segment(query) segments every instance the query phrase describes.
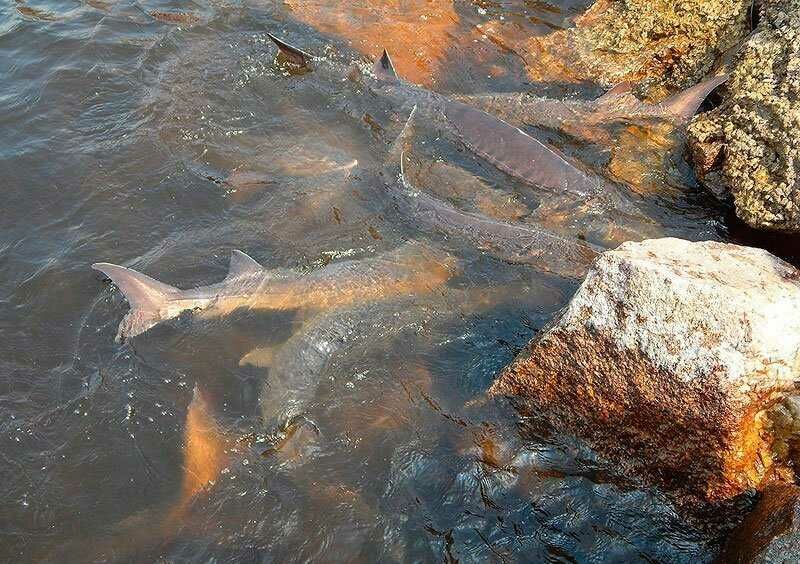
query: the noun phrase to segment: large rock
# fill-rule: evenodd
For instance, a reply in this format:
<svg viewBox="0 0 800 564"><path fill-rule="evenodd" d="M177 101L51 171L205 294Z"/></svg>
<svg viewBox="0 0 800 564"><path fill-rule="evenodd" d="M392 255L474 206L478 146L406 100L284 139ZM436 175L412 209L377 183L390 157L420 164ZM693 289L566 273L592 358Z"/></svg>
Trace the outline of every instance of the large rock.
<svg viewBox="0 0 800 564"><path fill-rule="evenodd" d="M540 81L593 81L609 86L624 81L640 83L649 99L663 98L667 93L693 85L706 75L720 56L743 39L749 30L749 10L752 0L682 0L598 0L585 14L577 19L574 27L539 37L532 37L514 48L524 54L530 77ZM503 26L495 26L483 30L489 36L502 35Z"/></svg>
<svg viewBox="0 0 800 564"><path fill-rule="evenodd" d="M759 484L766 474L787 472L788 464L772 453L772 423L767 411L800 381L800 271L764 251L716 242L693 243L676 239L661 239L625 244L600 256L568 307L496 380L489 394L522 397L526 405L567 431L587 439L599 452L620 465L620 470L678 494L678 501L697 507L728 501ZM792 428L784 420L782 429Z"/></svg>
<svg viewBox="0 0 800 564"><path fill-rule="evenodd" d="M766 487L755 508L729 538L719 562L731 564L794 564L800 561L800 487L792 484L775 483Z"/></svg>
<svg viewBox="0 0 800 564"><path fill-rule="evenodd" d="M800 233L800 48L800 0L762 0L761 5L761 18L755 33L744 46L727 85L729 94L720 107L711 112L699 115L688 128L688 142L699 178L716 196L733 198L738 216L752 227Z"/></svg>

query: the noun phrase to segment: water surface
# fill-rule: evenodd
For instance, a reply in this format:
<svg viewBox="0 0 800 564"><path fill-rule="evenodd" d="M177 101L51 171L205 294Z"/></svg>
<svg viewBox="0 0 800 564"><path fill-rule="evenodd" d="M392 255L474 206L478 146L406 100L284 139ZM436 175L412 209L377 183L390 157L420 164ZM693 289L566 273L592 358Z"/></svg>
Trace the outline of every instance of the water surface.
<svg viewBox="0 0 800 564"><path fill-rule="evenodd" d="M545 2L230 2L17 0L0 5L0 171L3 201L0 217L0 492L0 560L151 561L445 561L707 561L715 555L711 540L679 518L657 492L640 490L612 478L580 443L518 417L505 405L465 410L529 339L567 302L578 283L499 261L464 242L422 229L392 206L385 190L387 145L404 118L381 102L276 64L267 31L302 41L304 49L346 61L377 52L383 40L412 79L443 92L466 93L524 88L559 96L592 96L598 88L527 84L521 55L482 34L478 26L500 20L521 34L542 34L568 25L586 2ZM373 256L413 239L441 247L458 259L461 271L436 292L414 297L401 325L384 315L361 327L324 366L306 416L315 429L277 453L266 448L259 401L267 369L238 362L252 349L276 347L309 325L301 314L240 312L214 321L182 316L122 345L113 338L128 304L88 266L100 260L123 264L185 289L223 279L231 249L241 249L267 266L312 270L333 261ZM644 204L651 221L646 228L586 213L579 203L521 185L434 131L421 131L417 158L451 163L520 204L519 221L549 221L552 229L608 247L628 238L667 234L693 239L728 239L723 210L701 194L681 158L661 178L664 191ZM197 386L232 445L216 483L196 495L177 524L164 522L181 494L187 409ZM535 132L601 172L607 167L608 152L545 131ZM459 186L435 181L437 194L464 208L477 205Z"/></svg>

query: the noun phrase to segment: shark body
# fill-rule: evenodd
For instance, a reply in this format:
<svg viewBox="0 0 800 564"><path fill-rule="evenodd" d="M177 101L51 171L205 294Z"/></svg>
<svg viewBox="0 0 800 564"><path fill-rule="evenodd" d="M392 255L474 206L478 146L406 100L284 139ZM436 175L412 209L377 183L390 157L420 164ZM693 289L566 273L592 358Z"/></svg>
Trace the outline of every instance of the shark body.
<svg viewBox="0 0 800 564"><path fill-rule="evenodd" d="M605 144L610 139L605 127L617 123L648 123L657 122L670 124L674 128L683 127L690 121L708 95L729 78L726 74L718 74L703 81L658 103L647 103L637 98L632 91L632 83L621 83L596 100L565 100L533 96L527 93L498 93L456 97L461 102L498 116L510 123L542 127L563 132L574 137Z"/></svg>
<svg viewBox="0 0 800 564"><path fill-rule="evenodd" d="M354 77L353 68L325 58L315 57L269 34L270 39L278 46L281 54L294 64L310 68L336 83L341 83L344 76L358 88L385 101L402 112L409 113L414 106L419 119L436 125L480 156L507 174L527 184L559 193L568 192L580 197L594 196L599 197L616 189L605 179L589 172L557 150L545 144L513 125L480 109L405 81L398 76L386 51L369 69L363 69Z"/></svg>
<svg viewBox="0 0 800 564"><path fill-rule="evenodd" d="M403 164L404 155L402 155L398 182L388 184L387 188L401 211L430 229L466 240L478 248L503 261L516 264L529 264L541 271L570 278L582 278L598 253L595 249L578 240L564 237L536 225L507 222L480 214L463 211L450 204L412 186L406 177Z"/></svg>
<svg viewBox="0 0 800 564"><path fill-rule="evenodd" d="M111 279L124 294L132 308L119 325L118 339L137 336L162 321L176 317L186 310L202 310L205 316L220 316L242 308L259 310L326 309L344 306L359 300L367 300L429 291L447 281L456 269L454 259L447 254L421 244L409 243L391 252L365 259L336 262L304 275L287 269L266 269L240 250L232 253L229 273L222 282L197 288L182 290L158 281L134 270L108 263L96 263L92 267Z"/></svg>
<svg viewBox="0 0 800 564"><path fill-rule="evenodd" d="M437 314L434 308L421 306L418 299L401 298L397 300L383 300L361 303L323 313L313 318L292 335L289 339L277 347L253 349L241 359L240 364L261 367L269 370L261 395L261 406L263 419L283 426L294 417L303 414L314 397L325 369L333 360L364 341L372 343L393 337L410 328L421 328Z"/></svg>

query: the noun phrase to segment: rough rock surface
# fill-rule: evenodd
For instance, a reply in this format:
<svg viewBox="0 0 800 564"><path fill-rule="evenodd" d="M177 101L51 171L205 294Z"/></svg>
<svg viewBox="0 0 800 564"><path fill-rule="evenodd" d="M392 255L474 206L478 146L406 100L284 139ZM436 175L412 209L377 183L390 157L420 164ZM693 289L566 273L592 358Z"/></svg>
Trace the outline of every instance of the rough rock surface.
<svg viewBox="0 0 800 564"><path fill-rule="evenodd" d="M679 2L668 0L598 0L576 23L574 28L530 39L524 51L530 76L541 81L590 80L609 86L626 80L643 83L649 98L661 98L668 92L691 86L705 76L720 56L744 38L748 31L750 0L686 0Z"/></svg>
<svg viewBox="0 0 800 564"><path fill-rule="evenodd" d="M588 440L600 453L619 463L621 471L674 493L678 502L695 508L728 501L758 485L766 475L788 473L788 464L772 455L771 420L765 411L794 389L800 372L800 271L762 250L714 242L695 243L670 238L625 244L600 256L565 311L495 380L489 395L518 396L529 409L548 418L553 424Z"/></svg>
<svg viewBox="0 0 800 564"><path fill-rule="evenodd" d="M767 486L755 508L729 538L719 562L734 564L746 564L795 563L800 561L800 487L793 484L775 483Z"/></svg>
<svg viewBox="0 0 800 564"><path fill-rule="evenodd" d="M698 116L690 126L688 141L699 178L718 196L732 195L738 216L752 227L796 232L800 232L800 0L764 0L761 4L761 17L756 32L744 46L728 84L729 95L722 105L713 111Z"/></svg>

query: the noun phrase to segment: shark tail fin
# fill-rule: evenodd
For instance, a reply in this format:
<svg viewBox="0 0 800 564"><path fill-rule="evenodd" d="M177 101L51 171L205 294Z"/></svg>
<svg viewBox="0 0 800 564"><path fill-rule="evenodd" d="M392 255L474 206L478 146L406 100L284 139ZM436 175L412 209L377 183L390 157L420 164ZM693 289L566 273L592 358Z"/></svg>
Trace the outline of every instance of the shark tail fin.
<svg viewBox="0 0 800 564"><path fill-rule="evenodd" d="M721 74L702 81L696 85L671 96L664 100L661 104L667 111L678 118L682 121L689 121L697 111L703 102L713 90L728 80L729 76L726 74Z"/></svg>
<svg viewBox="0 0 800 564"><path fill-rule="evenodd" d="M160 282L141 273L128 268L108 263L94 263L92 268L103 273L122 291L131 308L120 324L117 336L118 340L135 336L144 332L165 318L165 305L167 301L180 295L181 291L174 287Z"/></svg>

